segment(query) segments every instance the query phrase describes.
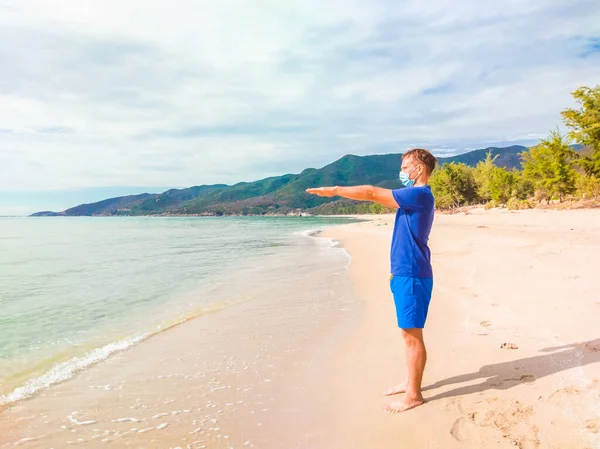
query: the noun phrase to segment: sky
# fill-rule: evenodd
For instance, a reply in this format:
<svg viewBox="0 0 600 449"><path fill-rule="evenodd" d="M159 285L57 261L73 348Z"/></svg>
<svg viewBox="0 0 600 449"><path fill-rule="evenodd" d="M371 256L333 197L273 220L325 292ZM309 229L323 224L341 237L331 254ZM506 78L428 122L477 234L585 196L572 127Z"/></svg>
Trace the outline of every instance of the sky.
<svg viewBox="0 0 600 449"><path fill-rule="evenodd" d="M0 215L20 215L42 210L63 210L78 204L126 194L161 192L172 187L247 181L321 167L347 154L361 155L399 153L416 146L429 148L438 156L454 155L471 149L533 143L560 125L560 110L575 106L569 93L580 86L600 84L600 2L596 0L359 0L214 0L101 0L0 0Z"/></svg>

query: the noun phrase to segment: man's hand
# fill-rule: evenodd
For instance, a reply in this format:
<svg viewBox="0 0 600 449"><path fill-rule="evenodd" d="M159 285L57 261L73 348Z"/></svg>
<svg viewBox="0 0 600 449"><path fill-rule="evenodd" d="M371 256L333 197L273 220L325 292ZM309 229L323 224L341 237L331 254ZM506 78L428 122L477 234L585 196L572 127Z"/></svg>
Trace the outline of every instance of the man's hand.
<svg viewBox="0 0 600 449"><path fill-rule="evenodd" d="M321 187L319 188L312 188L306 189L306 192L310 194L314 194L320 196L328 197L332 197L337 195L337 187Z"/></svg>

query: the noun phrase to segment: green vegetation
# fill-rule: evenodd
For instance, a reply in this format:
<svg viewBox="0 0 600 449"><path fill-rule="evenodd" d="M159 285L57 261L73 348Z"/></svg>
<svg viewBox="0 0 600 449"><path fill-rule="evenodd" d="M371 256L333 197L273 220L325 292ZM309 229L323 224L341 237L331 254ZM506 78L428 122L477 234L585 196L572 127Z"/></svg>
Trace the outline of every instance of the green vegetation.
<svg viewBox="0 0 600 449"><path fill-rule="evenodd" d="M523 176L533 182L536 199L541 201L556 198L561 202L568 196L575 192L575 181L577 173L573 168L573 163L577 158L577 154L557 131L553 131L549 138L541 139L539 144L531 148L529 152L523 153Z"/></svg>
<svg viewBox="0 0 600 449"><path fill-rule="evenodd" d="M65 215L69 216L90 215L97 216L136 215L256 215L307 212L314 214L336 214L377 213L392 211L375 203L353 201L337 197L327 198L305 193L306 188L336 185L344 186L368 184L391 189L402 187L398 177L401 161L401 154L365 156L347 155L320 169L308 168L299 173L268 178L252 182L239 183L232 186L222 184L196 186L184 189L174 189L158 194L146 194L108 199L97 203L81 205L59 212L42 212L33 215ZM489 152L494 156L497 165L509 168L520 167L521 162L519 155L526 147L514 146L505 148L490 148L474 151L449 158L440 158L440 163L464 162L475 165Z"/></svg>
<svg viewBox="0 0 600 449"><path fill-rule="evenodd" d="M589 151L583 155L579 163L580 166L588 177L595 178L600 178L600 85L593 88L582 87L573 92L572 95L576 101L579 107L578 109L567 109L561 113L565 125L570 129L569 133L569 137L579 143L588 147Z"/></svg>
<svg viewBox="0 0 600 449"><path fill-rule="evenodd" d="M578 104L578 109L568 109L562 112L563 120L569 131L567 136L561 135L559 131L552 131L548 137L540 140L538 144L520 153L521 169L516 166L510 168L499 166L497 159L491 152L473 167L461 162L440 165L434 172L430 181L436 200L436 207L444 209L477 204L484 204L488 207L505 206L511 209L529 208L540 202L544 202L586 199L600 199L600 85L594 88L582 87L571 93Z"/></svg>
<svg viewBox="0 0 600 449"><path fill-rule="evenodd" d="M461 162L459 163L453 162L444 165L435 171L431 179L431 186L436 198L436 205L440 208L449 208L458 207L465 204L470 204L474 202L477 195L477 188L474 177L474 168Z"/></svg>

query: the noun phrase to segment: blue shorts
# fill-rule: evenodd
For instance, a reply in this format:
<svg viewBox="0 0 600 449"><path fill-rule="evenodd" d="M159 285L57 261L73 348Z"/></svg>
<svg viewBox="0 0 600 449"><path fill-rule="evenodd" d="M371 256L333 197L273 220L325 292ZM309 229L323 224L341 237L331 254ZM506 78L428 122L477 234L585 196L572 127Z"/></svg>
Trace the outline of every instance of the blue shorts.
<svg viewBox="0 0 600 449"><path fill-rule="evenodd" d="M432 294L433 282L433 278L405 277L392 275L390 279L390 288L393 294L395 304L398 326L403 329L420 328L424 327Z"/></svg>

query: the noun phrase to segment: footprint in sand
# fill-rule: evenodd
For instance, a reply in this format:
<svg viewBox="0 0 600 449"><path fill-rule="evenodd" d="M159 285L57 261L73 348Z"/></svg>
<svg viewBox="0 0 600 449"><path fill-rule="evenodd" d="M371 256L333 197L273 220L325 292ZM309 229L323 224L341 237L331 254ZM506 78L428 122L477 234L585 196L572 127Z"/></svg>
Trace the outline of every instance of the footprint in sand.
<svg viewBox="0 0 600 449"><path fill-rule="evenodd" d="M467 428L468 424L467 420L463 417L459 417L461 418L456 419L453 424L451 428L450 433L453 438L459 442L463 443L463 442L467 441L468 437L467 436L468 432Z"/></svg>
<svg viewBox="0 0 600 449"><path fill-rule="evenodd" d="M530 421L534 414L534 407L517 401L509 401L492 397L485 400L489 404L480 411L473 411L455 421L450 432L453 438L462 443L468 442L473 443L473 439L489 431L497 432L514 446L520 449L539 449L539 428ZM486 447L482 445L473 447Z"/></svg>
<svg viewBox="0 0 600 449"><path fill-rule="evenodd" d="M565 400L568 396L580 394L582 391L574 387L567 387L565 388L559 389L553 392L548 398L548 402L561 402Z"/></svg>
<svg viewBox="0 0 600 449"><path fill-rule="evenodd" d="M600 433L600 417L596 417L598 418L593 418L586 420L586 430L592 433Z"/></svg>
<svg viewBox="0 0 600 449"><path fill-rule="evenodd" d="M480 434L481 430L476 421L476 418L479 412L469 412L464 416L457 418L454 422L450 430L451 436L457 441L461 443L469 442L474 443L473 438L477 439L477 436Z"/></svg>
<svg viewBox="0 0 600 449"><path fill-rule="evenodd" d="M488 327L492 324L491 323L489 320L485 320L485 321L480 322L480 325L484 327Z"/></svg>
<svg viewBox="0 0 600 449"><path fill-rule="evenodd" d="M531 424L529 420L534 413L534 408L516 401L513 403L502 403L500 410L491 411L481 426L488 426L496 429L501 432L503 437L508 439L513 445L523 449L531 449L539 447L539 428Z"/></svg>

